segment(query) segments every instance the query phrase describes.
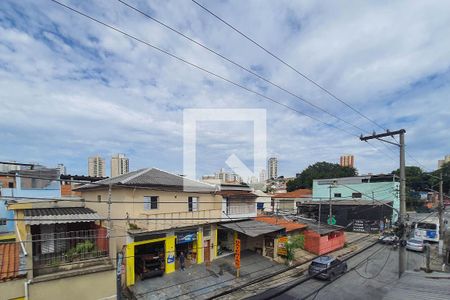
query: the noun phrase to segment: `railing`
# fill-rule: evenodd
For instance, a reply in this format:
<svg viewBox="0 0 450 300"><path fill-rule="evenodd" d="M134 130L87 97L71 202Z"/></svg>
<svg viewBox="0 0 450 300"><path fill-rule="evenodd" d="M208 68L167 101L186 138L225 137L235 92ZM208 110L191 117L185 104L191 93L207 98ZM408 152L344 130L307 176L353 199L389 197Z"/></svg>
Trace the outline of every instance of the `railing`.
<svg viewBox="0 0 450 300"><path fill-rule="evenodd" d="M228 215L239 215L256 214L256 204L249 204L245 205L231 205L227 206L226 213Z"/></svg>
<svg viewBox="0 0 450 300"><path fill-rule="evenodd" d="M189 212L180 212L158 213L153 213L149 212L140 214L139 218L145 218L149 219L135 222L137 229L154 230L162 230L177 227L205 224L206 223L212 223L220 220L221 216L221 212L220 209L212 209L208 210L200 210Z"/></svg>
<svg viewBox="0 0 450 300"><path fill-rule="evenodd" d="M32 235L33 243L33 267L34 275L39 275L51 273L64 270L76 268L76 263L103 257L108 257L109 253L109 240L106 235L107 233L106 228L93 229L76 231L62 232L51 232Z"/></svg>

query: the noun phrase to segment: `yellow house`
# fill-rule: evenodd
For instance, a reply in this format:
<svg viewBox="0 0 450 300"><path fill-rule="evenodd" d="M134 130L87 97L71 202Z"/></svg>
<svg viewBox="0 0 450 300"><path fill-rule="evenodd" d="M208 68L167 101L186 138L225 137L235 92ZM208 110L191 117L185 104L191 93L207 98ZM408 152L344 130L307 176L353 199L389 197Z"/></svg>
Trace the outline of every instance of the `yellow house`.
<svg viewBox="0 0 450 300"><path fill-rule="evenodd" d="M19 261L15 260L16 266L13 270L13 276L0 281L0 299L31 299L35 300L44 299L98 299L115 297L116 293L115 282L115 269L110 257L109 242L106 229L102 225L100 216L91 209L84 207L82 203L74 203L34 199L23 202L12 201L8 203L8 209L14 210L17 228L16 233L17 240L10 246L9 251L10 256L12 248L19 257ZM94 282L95 288L87 288Z"/></svg>
<svg viewBox="0 0 450 300"><path fill-rule="evenodd" d="M185 253L187 263L200 263L213 260L217 255L217 223L222 219L222 197L215 194L216 186L192 180L154 168L136 170L129 173L76 188L81 193L87 207L91 208L100 214L106 221L111 230L111 237L112 247L124 253L126 269L126 281L127 287L133 285L137 279L151 276L144 266L148 263L156 264L160 272L170 273L175 271L179 266L178 258L181 252Z"/></svg>

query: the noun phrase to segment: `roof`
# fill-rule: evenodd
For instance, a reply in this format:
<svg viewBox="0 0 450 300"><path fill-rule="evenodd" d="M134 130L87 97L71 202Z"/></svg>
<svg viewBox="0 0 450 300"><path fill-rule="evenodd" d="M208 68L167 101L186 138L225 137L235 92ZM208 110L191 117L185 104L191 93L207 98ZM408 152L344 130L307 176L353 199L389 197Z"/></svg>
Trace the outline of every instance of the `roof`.
<svg viewBox="0 0 450 300"><path fill-rule="evenodd" d="M298 189L293 191L284 193L280 193L272 195L272 198L308 198L312 196L312 190L310 189Z"/></svg>
<svg viewBox="0 0 450 300"><path fill-rule="evenodd" d="M283 218L279 218L272 216L258 216L255 220L266 223L274 225L281 226L285 228L286 232L291 232L297 230L306 228L307 226L306 224L298 223L291 220L287 220Z"/></svg>
<svg viewBox="0 0 450 300"><path fill-rule="evenodd" d="M20 244L15 242L9 243L0 243L0 282L3 281L24 277L26 273L22 269L23 262L21 262Z"/></svg>
<svg viewBox="0 0 450 300"><path fill-rule="evenodd" d="M393 174L378 174L374 175L365 175L349 177L334 178L322 179L314 179L313 182L319 185L329 185L334 182L338 184L354 184L374 182L394 182L394 180L397 180L397 176Z"/></svg>
<svg viewBox="0 0 450 300"><path fill-rule="evenodd" d="M226 190L228 191L221 191L216 193L220 195L223 197L234 198L238 198L243 199L241 198L253 199L257 198L257 195L249 191L230 190Z"/></svg>
<svg viewBox="0 0 450 300"><path fill-rule="evenodd" d="M214 185L208 184L193 180L187 178L154 168L149 168L145 169L142 169L114 177L98 181L94 183L84 185L73 189L74 190L84 190L102 187L104 188L110 185L118 185L126 187L133 187L137 186L142 187L165 187L169 189L182 190L193 192L214 192L216 189Z"/></svg>
<svg viewBox="0 0 450 300"><path fill-rule="evenodd" d="M271 196L266 193L260 190L256 190L252 193L259 197L269 197Z"/></svg>
<svg viewBox="0 0 450 300"><path fill-rule="evenodd" d="M357 206L366 205L372 205L378 206L384 204L389 204L393 202L393 200L377 200L375 201L370 199L364 200L366 199L343 200L336 199L332 199L331 203L333 204L331 205L353 205ZM320 201L306 201L304 202L299 206L304 205L319 205L319 203L323 205L326 204L330 204L329 200L322 200Z"/></svg>
<svg viewBox="0 0 450 300"><path fill-rule="evenodd" d="M283 227L275 225L271 225L266 223L253 220L249 220L247 221L242 221L226 223L220 224L221 227L224 227L241 233L251 237L256 237L265 234L280 231L284 229Z"/></svg>
<svg viewBox="0 0 450 300"><path fill-rule="evenodd" d="M324 223L320 223L320 227L318 222L298 216L288 216L288 218L295 220L297 220L307 225L307 230L310 230L315 232L321 235L324 235L332 232L339 231L344 229L344 227L336 225L331 225Z"/></svg>
<svg viewBox="0 0 450 300"><path fill-rule="evenodd" d="M24 217L26 224L33 225L49 224L66 223L86 222L90 222L104 219L94 211L92 209L83 207L63 207L59 208L44 208L24 209Z"/></svg>

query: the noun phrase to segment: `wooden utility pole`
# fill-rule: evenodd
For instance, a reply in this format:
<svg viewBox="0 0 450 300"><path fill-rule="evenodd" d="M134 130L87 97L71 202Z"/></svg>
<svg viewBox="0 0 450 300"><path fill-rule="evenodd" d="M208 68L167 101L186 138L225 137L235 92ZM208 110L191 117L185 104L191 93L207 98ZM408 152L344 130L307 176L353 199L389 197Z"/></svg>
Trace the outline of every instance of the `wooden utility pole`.
<svg viewBox="0 0 450 300"><path fill-rule="evenodd" d="M439 217L439 245L438 247L439 251L439 255L443 255L443 243L445 231L444 218L444 213L443 192L443 173L442 168L440 173L439 192L439 211L438 209ZM445 257L444 260L445 262Z"/></svg>
<svg viewBox="0 0 450 300"><path fill-rule="evenodd" d="M363 141L367 141L372 139L376 139L399 147L400 151L400 212L398 218L398 222L400 230L399 253L399 265L398 276L401 277L405 270L406 264L406 250L404 246L406 237L405 223L406 211L406 186L405 163L405 136L406 131L403 129L399 129L401 130L390 132L389 130L385 133L379 134L373 133L373 135L365 137L361 135L360 140ZM399 142L395 141L396 142L388 141L381 138L388 137L394 137L395 135L399 135Z"/></svg>

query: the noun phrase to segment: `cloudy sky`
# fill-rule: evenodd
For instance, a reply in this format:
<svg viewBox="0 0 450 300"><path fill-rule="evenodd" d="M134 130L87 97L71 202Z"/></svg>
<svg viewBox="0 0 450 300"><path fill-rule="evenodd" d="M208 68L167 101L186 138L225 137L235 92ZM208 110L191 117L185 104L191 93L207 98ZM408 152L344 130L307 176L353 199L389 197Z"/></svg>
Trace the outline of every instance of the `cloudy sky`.
<svg viewBox="0 0 450 300"><path fill-rule="evenodd" d="M357 136L381 129L325 93L188 0L150 1L126 0L133 6L280 86L291 93L280 90L200 47L117 1L60 1L138 38L283 104L277 104L196 69L154 49L72 12L48 0L12 1L0 1L0 159L40 163L50 167L63 162L71 174L87 174L87 156L98 154L108 159L114 153L125 153L130 159L131 168L155 167L179 173L183 173L183 110L195 108L237 109L244 108L267 109L267 154L280 158L279 173L288 177L317 161L338 162L340 154L350 153L355 155L359 173L389 172L398 166L397 148L374 141L369 145L360 141ZM215 13L380 125L391 130L405 127L409 165L420 165L430 170L436 168L437 160L450 153L450 3L443 1L200 1ZM254 150L263 147L253 143L254 129L251 122L199 122L197 129L197 174L212 173L225 165L228 156L235 154L251 167ZM341 121L301 101L292 94L305 99L346 122ZM308 114L310 118L293 110Z"/></svg>

